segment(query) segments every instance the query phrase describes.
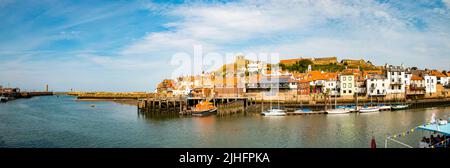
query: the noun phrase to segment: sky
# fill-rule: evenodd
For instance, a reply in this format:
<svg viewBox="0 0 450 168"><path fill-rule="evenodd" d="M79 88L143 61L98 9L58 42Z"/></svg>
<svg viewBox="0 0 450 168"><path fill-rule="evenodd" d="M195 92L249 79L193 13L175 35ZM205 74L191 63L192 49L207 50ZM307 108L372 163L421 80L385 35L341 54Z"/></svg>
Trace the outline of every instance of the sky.
<svg viewBox="0 0 450 168"><path fill-rule="evenodd" d="M281 59L304 57L322 57L335 56L339 59L366 59L378 65L391 64L443 70L450 70L450 0L416 0L412 1L370 0L280 0L204 1L177 1L121 0L113 1L69 0L64 1L50 0L0 0L0 85L7 87L19 87L25 90L44 90L46 83L53 91L67 91L71 89L78 91L153 91L162 79L174 77L174 71L189 72L178 67L184 65L176 60L176 53L184 53L191 58L194 53L194 46L201 46L203 53L233 54L260 53L279 53ZM232 61L226 57L225 61Z"/></svg>

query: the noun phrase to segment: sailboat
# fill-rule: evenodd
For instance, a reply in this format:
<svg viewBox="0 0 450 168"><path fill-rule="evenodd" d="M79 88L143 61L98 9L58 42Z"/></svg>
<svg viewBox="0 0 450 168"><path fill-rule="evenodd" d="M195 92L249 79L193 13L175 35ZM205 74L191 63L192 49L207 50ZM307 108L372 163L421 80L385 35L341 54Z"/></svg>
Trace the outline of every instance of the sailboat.
<svg viewBox="0 0 450 168"><path fill-rule="evenodd" d="M327 109L324 111L328 114L345 114L350 113L350 110L347 108L337 108L337 101L336 94L334 98L335 102L334 109ZM331 98L331 95L330 96Z"/></svg>
<svg viewBox="0 0 450 168"><path fill-rule="evenodd" d="M362 113L378 112L380 110L379 107L375 106L373 106L372 102L372 98L370 94L371 103L370 101L370 106L365 106L360 109L359 112Z"/></svg>
<svg viewBox="0 0 450 168"><path fill-rule="evenodd" d="M261 113L262 115L267 116L283 116L287 115L286 111L281 109L280 106L279 99L278 102L278 107L274 108L273 106L272 108L272 102L270 99L270 109Z"/></svg>

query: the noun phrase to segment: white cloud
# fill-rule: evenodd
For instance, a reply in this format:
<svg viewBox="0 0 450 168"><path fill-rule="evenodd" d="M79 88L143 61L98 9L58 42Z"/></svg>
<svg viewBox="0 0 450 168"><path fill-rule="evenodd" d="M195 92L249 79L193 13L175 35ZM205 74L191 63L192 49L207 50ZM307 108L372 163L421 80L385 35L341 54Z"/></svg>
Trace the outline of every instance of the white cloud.
<svg viewBox="0 0 450 168"><path fill-rule="evenodd" d="M448 8L450 8L450 0L442 0L443 2L447 7Z"/></svg>
<svg viewBox="0 0 450 168"><path fill-rule="evenodd" d="M449 27L441 21L432 20L437 17L421 16L416 12L403 9L398 9L389 4L366 0L358 1L329 0L313 1L306 0L296 1L287 0L281 1L247 1L223 3L211 3L197 2L176 6L165 7L159 11L166 16L170 16L179 19L164 24L170 31L154 32L124 49L124 54L137 53L150 55L155 52L163 52L169 56L175 53L169 51L191 51L193 44L205 44L210 51L231 52L238 52L245 51L250 52L261 51L270 52L277 51L286 56L298 55L315 57L332 55L344 58L365 58L377 63L383 63L387 62L398 63L403 62L412 66L420 66L425 62L438 68L446 68L450 65L432 62L430 58L445 62L448 58L440 56L450 54L449 48L445 45L450 43ZM417 30L414 21L420 16L426 26L426 30ZM152 9L158 9L157 4L152 4ZM427 13L437 15L439 13Z"/></svg>

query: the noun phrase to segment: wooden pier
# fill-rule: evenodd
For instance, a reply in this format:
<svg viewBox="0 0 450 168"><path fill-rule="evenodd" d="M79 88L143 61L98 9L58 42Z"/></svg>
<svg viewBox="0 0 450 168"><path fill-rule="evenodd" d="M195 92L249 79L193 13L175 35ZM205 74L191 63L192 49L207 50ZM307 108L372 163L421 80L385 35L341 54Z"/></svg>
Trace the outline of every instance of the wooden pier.
<svg viewBox="0 0 450 168"><path fill-rule="evenodd" d="M154 97L152 98L138 99L138 111L145 113L158 113L163 114L165 113L170 114L177 113L181 115L192 115L192 109L194 106L202 101L208 101L214 104L218 109L218 115L220 116L245 112L246 107L257 103L252 99L244 97L214 97L210 98L188 97Z"/></svg>
<svg viewBox="0 0 450 168"><path fill-rule="evenodd" d="M214 104L218 109L217 116L222 116L243 113L259 113L269 108L270 101L263 101L245 97L220 97L210 98L188 97L154 97L152 98L138 99L138 112L157 114L167 114L192 115L192 108L201 101L208 101ZM307 102L294 103L292 102L280 102L280 106L286 108L288 112L287 115L303 115L322 114L326 114L325 109L326 107L330 108L330 104L316 103L311 104ZM402 103L409 104L409 109L445 106L450 106L450 99L431 99L429 100L421 100L407 101ZM308 108L312 110L312 112L302 113L294 113L292 112L299 108ZM373 105L378 105L382 104L389 105L397 104L397 102L374 102ZM344 106L355 103L337 103L337 106ZM360 103L359 106L365 105L367 103ZM274 103L272 104L276 105L279 103Z"/></svg>

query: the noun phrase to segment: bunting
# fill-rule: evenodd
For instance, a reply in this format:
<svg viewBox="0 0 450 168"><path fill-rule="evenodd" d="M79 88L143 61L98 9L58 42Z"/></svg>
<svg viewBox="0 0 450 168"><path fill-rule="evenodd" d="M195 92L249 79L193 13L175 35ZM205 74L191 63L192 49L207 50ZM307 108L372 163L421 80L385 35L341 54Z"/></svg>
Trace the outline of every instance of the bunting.
<svg viewBox="0 0 450 168"><path fill-rule="evenodd" d="M414 127L414 128L409 129L400 133L394 134L388 134L387 138L395 138L400 137L398 138L402 137L405 137L406 135L410 135L409 134L414 132L418 127ZM390 135L392 136L389 136Z"/></svg>

